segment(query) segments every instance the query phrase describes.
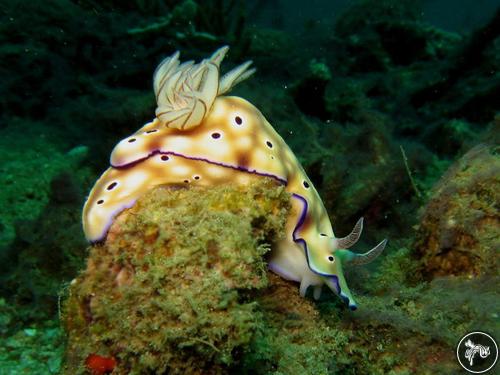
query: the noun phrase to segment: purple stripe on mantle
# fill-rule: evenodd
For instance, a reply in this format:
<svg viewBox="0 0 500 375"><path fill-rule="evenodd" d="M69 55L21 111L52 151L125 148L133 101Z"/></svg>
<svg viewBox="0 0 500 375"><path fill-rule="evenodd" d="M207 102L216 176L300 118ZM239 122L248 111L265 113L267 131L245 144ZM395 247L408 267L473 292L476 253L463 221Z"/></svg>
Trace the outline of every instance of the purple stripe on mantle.
<svg viewBox="0 0 500 375"><path fill-rule="evenodd" d="M158 154L165 155L172 155L180 157L191 160L200 161L215 165L240 171L258 175L260 176L273 178L282 184L286 186L288 181L276 175L266 173L248 169L241 166L236 166L228 164L212 161L212 160L200 157L193 157L171 151L167 151L155 150L145 157L124 165L119 166L115 166L111 164L112 167L118 169L127 169L134 166L143 161L153 156Z"/></svg>
<svg viewBox="0 0 500 375"><path fill-rule="evenodd" d="M234 166L227 164L212 161L208 159L196 157L191 157L175 152L163 152L159 150L155 150L146 157L134 161L134 162L121 166L116 166L110 165L114 168L124 170L132 167L147 159L158 154L163 155L171 155L191 160L205 162L209 164L215 165L243 172L257 175L259 176L272 178L281 184L286 186L288 181L275 175L261 172L254 170L250 170L240 166ZM91 244L96 244L102 242L105 238L112 224L115 217L124 210L133 206L135 199L133 202L123 206L113 212L105 226L100 237L98 239L90 241Z"/></svg>

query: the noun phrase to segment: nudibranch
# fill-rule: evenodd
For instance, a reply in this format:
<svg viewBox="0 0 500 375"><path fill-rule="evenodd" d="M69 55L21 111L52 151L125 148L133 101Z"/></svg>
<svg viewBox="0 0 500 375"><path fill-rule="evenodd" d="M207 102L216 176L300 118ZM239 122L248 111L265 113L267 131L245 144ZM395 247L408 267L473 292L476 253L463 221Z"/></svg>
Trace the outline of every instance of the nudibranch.
<svg viewBox="0 0 500 375"><path fill-rule="evenodd" d="M270 269L284 278L300 283L300 292L304 297L309 286L314 286L314 297L319 298L324 283L353 309L357 307L344 278L342 266L346 264L364 264L370 262L382 252L386 244L386 239L365 254L358 254L348 250L359 239L363 226L361 218L347 237L336 238L323 202L295 155L258 109L241 97L221 96L254 72L249 61L242 64L220 78L220 64L229 49L223 46L209 58L197 64L191 61L180 64L178 52L163 61L154 73L154 89L157 101L156 118L117 144L111 154L110 167L95 184L85 204L83 212L83 225L86 238L92 242L103 240L116 215L133 205L138 198L148 190L158 185L189 184L210 186L230 182L246 184L254 178L269 177L285 187L292 197L292 207L286 226L286 236L273 246L269 262Z"/></svg>

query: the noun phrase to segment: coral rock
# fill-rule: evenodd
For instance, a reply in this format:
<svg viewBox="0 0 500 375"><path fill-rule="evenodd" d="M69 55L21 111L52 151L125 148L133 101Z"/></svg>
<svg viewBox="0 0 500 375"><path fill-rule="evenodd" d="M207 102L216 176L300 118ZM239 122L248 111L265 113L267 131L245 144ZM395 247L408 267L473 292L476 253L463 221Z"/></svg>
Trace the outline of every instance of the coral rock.
<svg viewBox="0 0 500 375"><path fill-rule="evenodd" d="M479 145L471 150L452 166L437 185L429 202L426 207L418 232L415 248L422 261L422 274L429 277L448 275L463 275L472 276L494 274L498 272L499 266L498 250L500 246L500 219L498 203L500 199L500 159L498 155L499 147Z"/></svg>
<svg viewBox="0 0 500 375"><path fill-rule="evenodd" d="M282 236L289 208L289 194L271 180L259 178L259 181L248 186L222 186L209 188L191 187L158 187L139 199L133 207L120 214L113 224L104 243L91 246L86 269L72 282L64 310L63 320L69 337L67 349L64 374L86 373L85 361L91 355L117 359L113 374L165 373L174 374L201 374L224 373L239 360L240 355L250 343L262 320L262 315L252 297L268 285L266 262L264 256L270 249L269 244Z"/></svg>

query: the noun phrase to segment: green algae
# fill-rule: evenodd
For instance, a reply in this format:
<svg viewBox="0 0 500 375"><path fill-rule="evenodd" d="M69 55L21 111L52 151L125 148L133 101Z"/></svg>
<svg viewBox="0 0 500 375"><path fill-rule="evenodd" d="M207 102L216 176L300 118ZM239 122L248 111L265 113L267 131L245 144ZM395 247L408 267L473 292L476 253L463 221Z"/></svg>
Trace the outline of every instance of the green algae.
<svg viewBox="0 0 500 375"><path fill-rule="evenodd" d="M64 333L60 328L57 320L48 320L41 324L29 326L23 328L6 335L0 335L0 361L2 374L34 374L47 375L56 374L60 373L62 356L64 352ZM0 328L5 316L5 301L0 298ZM11 311L11 316L14 317L15 313Z"/></svg>
<svg viewBox="0 0 500 375"><path fill-rule="evenodd" d="M295 283L286 281L274 274L270 274L271 286L257 298L263 317L260 329L247 349L240 365L233 369L234 373L253 374L291 374L326 374L333 373L340 354L348 343L349 336L335 327L339 320L337 312L333 311L327 319L323 319L314 303L310 300L300 296ZM339 306L335 302L331 305Z"/></svg>
<svg viewBox="0 0 500 375"><path fill-rule="evenodd" d="M57 145L59 138L53 138L49 129L38 123L30 121L23 121L18 119L5 128L0 139L0 162L1 166L0 181L2 188L0 192L0 205L2 209L0 240L1 246L7 247L15 238L15 226L17 222L33 220L38 217L49 202L51 191L51 181L62 172L77 168L86 157L87 151L80 148L78 152L66 152ZM82 171L80 182L85 180L85 171ZM18 128L23 128L23 135L19 134Z"/></svg>
<svg viewBox="0 0 500 375"><path fill-rule="evenodd" d="M238 353L253 339L263 317L251 295L268 284L264 255L269 251L269 243L281 237L288 210L289 198L283 187L277 187L267 179L248 187L178 188L157 188L140 199L134 207L115 221L105 243L91 248L86 270L71 284L64 312L64 321L69 337L65 371L72 374L85 372L84 362L87 356L94 353L116 357L119 365L114 373L161 373L167 370L171 373L218 373L238 360Z"/></svg>
<svg viewBox="0 0 500 375"><path fill-rule="evenodd" d="M88 167L84 163L87 158L87 148L83 146L71 147L62 145L60 133L41 123L17 118L2 129L0 161L1 165L0 182L0 204L2 211L0 222L0 292L6 302L15 312L1 329L8 335L19 330L24 326L44 324L46 320L52 321L57 315L57 294L66 279L70 278L81 265L85 243L79 222L81 202L85 199L83 191L87 189L93 178Z"/></svg>

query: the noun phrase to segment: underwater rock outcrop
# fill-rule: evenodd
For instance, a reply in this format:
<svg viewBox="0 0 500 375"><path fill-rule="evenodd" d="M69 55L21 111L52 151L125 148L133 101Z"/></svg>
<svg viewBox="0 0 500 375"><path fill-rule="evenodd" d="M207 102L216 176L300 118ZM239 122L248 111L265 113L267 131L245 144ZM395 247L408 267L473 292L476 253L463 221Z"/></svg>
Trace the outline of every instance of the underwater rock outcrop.
<svg viewBox="0 0 500 375"><path fill-rule="evenodd" d="M68 342L64 374L80 374L93 369L100 359L116 364L112 374L138 374L151 373L202 374L221 373L236 361L257 332L262 316L251 296L268 285L266 262L264 256L269 250L268 244L282 237L289 207L289 194L272 180L259 178L259 181L248 186L190 187L158 187L141 197L132 208L122 213L112 225L105 242L91 247L86 269L70 285L63 318L68 335Z"/></svg>
<svg viewBox="0 0 500 375"><path fill-rule="evenodd" d="M388 71L395 67L407 67L416 62L433 60L437 61L447 54L460 38L431 26L423 21L421 3L413 1L396 1L392 0L380 1L360 0L354 2L344 11L335 24L335 41L342 50L341 56L342 68L357 73Z"/></svg>
<svg viewBox="0 0 500 375"><path fill-rule="evenodd" d="M302 112L309 115L317 117L325 121L329 119L329 114L326 109L325 98L325 93L326 87L332 76L329 67L323 62L314 59L309 62L309 71L307 75L293 86L291 91L295 102Z"/></svg>
<svg viewBox="0 0 500 375"><path fill-rule="evenodd" d="M499 146L480 145L471 150L455 163L441 179L437 185L430 200L425 209L419 228L415 245L416 251L422 262L422 273L430 277L448 275L465 275L472 276L497 274L499 267L498 249L500 245L500 219L498 203L500 199L500 167Z"/></svg>

